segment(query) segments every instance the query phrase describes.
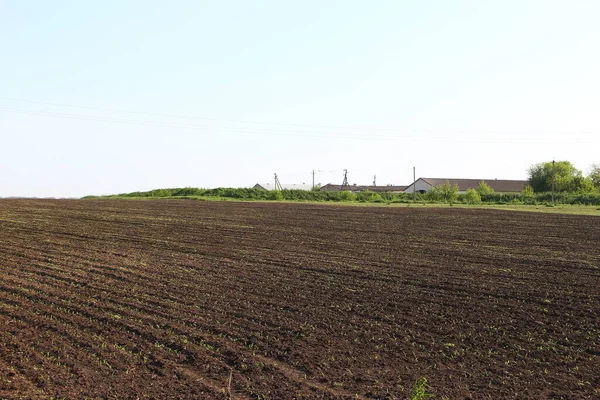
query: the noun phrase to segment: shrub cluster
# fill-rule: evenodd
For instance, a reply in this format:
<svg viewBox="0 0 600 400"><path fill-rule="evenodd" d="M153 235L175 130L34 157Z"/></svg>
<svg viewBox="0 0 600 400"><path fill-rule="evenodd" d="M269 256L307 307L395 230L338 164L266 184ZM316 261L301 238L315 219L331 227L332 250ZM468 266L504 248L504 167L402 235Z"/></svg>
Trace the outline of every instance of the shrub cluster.
<svg viewBox="0 0 600 400"><path fill-rule="evenodd" d="M499 204L527 204L531 205L544 204L550 204L552 201L552 193L546 193L537 193L533 194L521 193L495 193L487 195L482 195L481 198L483 203ZM554 201L556 204L577 205L600 205L600 193L554 193Z"/></svg>
<svg viewBox="0 0 600 400"><path fill-rule="evenodd" d="M173 189L158 189L145 192L134 192L107 197L136 198L187 198L191 199L204 197L227 198L244 200L301 201L348 202L355 201L369 203L413 203L413 193L379 193L368 191L359 192L341 191L328 191L324 192L316 191L292 190L270 191L248 188L221 188L211 189L189 188L175 188ZM441 203L488 204L549 204L552 200L552 193L533 193L526 191L519 193L499 193L495 192L483 194L476 190L470 190L462 194L457 194L457 188L451 187L442 187L423 194L416 193L415 198L417 202ZM600 193L555 193L554 198L556 204L591 205L600 206Z"/></svg>

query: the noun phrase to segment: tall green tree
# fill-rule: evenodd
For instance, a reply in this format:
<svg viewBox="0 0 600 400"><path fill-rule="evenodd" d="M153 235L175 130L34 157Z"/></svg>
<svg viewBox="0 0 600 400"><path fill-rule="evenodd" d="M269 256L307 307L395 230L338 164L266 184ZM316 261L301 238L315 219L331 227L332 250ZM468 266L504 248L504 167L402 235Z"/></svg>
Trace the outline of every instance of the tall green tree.
<svg viewBox="0 0 600 400"><path fill-rule="evenodd" d="M554 188L556 192L576 192L581 191L585 192L590 190L592 186L590 179L583 177L582 172L576 168L570 161L559 161L554 163L550 162L539 163L530 167L528 172L529 178L529 183L535 192L550 192L554 182Z"/></svg>
<svg viewBox="0 0 600 400"><path fill-rule="evenodd" d="M600 164L595 164L591 166L590 171L588 177L597 190L600 190Z"/></svg>
<svg viewBox="0 0 600 400"><path fill-rule="evenodd" d="M453 203L457 200L459 188L458 185L450 185L449 181L446 181L443 185L439 185L438 188L439 188L444 202Z"/></svg>
<svg viewBox="0 0 600 400"><path fill-rule="evenodd" d="M494 193L494 191L485 181L481 181L475 190L480 194L478 195L486 195Z"/></svg>
<svg viewBox="0 0 600 400"><path fill-rule="evenodd" d="M463 196L463 200L468 204L480 204L481 202L481 197L479 192L474 189L468 189L464 195Z"/></svg>

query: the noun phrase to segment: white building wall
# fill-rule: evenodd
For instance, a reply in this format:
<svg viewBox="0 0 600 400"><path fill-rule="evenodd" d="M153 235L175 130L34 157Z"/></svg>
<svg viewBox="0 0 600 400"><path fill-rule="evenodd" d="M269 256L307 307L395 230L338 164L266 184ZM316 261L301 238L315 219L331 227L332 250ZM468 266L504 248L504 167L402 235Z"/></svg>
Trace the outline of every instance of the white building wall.
<svg viewBox="0 0 600 400"><path fill-rule="evenodd" d="M432 186L428 183L419 178L419 179L412 184L407 187L404 191L406 193L413 193L413 191L419 192L420 191L428 191Z"/></svg>

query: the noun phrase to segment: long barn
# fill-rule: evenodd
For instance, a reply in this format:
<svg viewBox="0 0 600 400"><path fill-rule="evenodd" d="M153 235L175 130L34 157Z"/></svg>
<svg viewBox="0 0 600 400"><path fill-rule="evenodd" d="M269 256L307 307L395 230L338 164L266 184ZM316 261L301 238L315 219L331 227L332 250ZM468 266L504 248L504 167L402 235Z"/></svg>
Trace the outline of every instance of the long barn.
<svg viewBox="0 0 600 400"><path fill-rule="evenodd" d="M412 184L407 187L404 191L407 193L412 193L415 191L420 193L424 193L437 186L445 184L447 182L452 186L457 185L459 193L463 193L470 189L476 189L481 182L484 182L492 188L495 192L504 193L510 193L521 192L529 182L525 180L510 180L488 179L457 179L435 178L419 178Z"/></svg>
<svg viewBox="0 0 600 400"><path fill-rule="evenodd" d="M383 186L367 185L349 185L345 186L334 184L329 183L321 187L319 191L341 191L345 190L355 192L369 191L374 192L383 193L381 192L396 193L400 193L404 192L407 186L387 185Z"/></svg>

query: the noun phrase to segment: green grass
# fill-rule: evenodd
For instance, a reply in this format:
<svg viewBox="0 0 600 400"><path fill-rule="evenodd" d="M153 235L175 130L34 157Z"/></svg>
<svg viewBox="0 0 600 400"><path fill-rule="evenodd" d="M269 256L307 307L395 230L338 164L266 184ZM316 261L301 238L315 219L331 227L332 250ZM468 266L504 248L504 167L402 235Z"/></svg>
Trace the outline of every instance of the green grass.
<svg viewBox="0 0 600 400"><path fill-rule="evenodd" d="M430 386L427 384L427 380L424 376L416 381L411 396L411 400L423 400L429 397L433 397L435 395L427 393L427 388Z"/></svg>
<svg viewBox="0 0 600 400"><path fill-rule="evenodd" d="M323 205L340 206L377 207L437 208L488 209L549 213L558 214L581 215L600 216L600 210L597 206L581 205L558 205L554 206L538 205L508 204L506 205L500 204L485 204L471 205L460 203L456 203L452 205L443 203L412 202L410 203L373 203L353 201L341 202L328 201L280 200L263 200L241 199L226 197L200 196L172 196L167 198L155 197L123 197L116 195L114 196L91 197L89 198L108 199L135 200L161 200L170 199L205 201L264 202L317 204Z"/></svg>
<svg viewBox="0 0 600 400"><path fill-rule="evenodd" d="M507 210L524 211L548 213L563 214L590 215L600 216L600 209L595 206L581 205L558 205L554 206L534 205L490 205L484 208L490 208Z"/></svg>
<svg viewBox="0 0 600 400"><path fill-rule="evenodd" d="M600 210L597 206L581 205L558 205L554 206L538 205L509 204L505 205L501 204L481 204L477 205L457 204L450 205L446 204L418 203L411 204L397 204L397 205L406 207L429 208L465 208L488 209L506 210L513 211L538 212L543 213L561 214L582 215L587 215L600 216Z"/></svg>

